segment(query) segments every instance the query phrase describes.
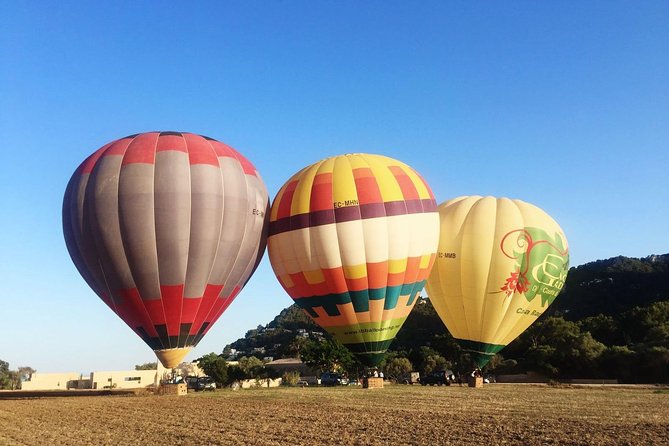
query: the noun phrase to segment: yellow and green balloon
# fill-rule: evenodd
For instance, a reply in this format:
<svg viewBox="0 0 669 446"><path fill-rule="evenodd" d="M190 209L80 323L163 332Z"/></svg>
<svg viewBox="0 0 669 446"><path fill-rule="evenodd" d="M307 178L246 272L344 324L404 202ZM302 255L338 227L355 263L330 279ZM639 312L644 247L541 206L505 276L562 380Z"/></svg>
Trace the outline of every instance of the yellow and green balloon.
<svg viewBox="0 0 669 446"><path fill-rule="evenodd" d="M287 181L276 196L271 209L268 248L271 264L282 286L301 308L317 323L348 348L366 365L375 366L382 358L412 309L434 262L438 243L439 219L435 199L428 185L412 168L401 162L384 156L365 154L348 154L325 159L303 169Z"/></svg>
<svg viewBox="0 0 669 446"><path fill-rule="evenodd" d="M567 275L569 256L567 240L560 226L547 214L537 207L522 201L502 198L470 196L453 199L439 205L440 225L440 236L437 259L426 285L426 290L433 305L450 332L479 367L483 367L490 359L531 325L555 299L563 287Z"/></svg>

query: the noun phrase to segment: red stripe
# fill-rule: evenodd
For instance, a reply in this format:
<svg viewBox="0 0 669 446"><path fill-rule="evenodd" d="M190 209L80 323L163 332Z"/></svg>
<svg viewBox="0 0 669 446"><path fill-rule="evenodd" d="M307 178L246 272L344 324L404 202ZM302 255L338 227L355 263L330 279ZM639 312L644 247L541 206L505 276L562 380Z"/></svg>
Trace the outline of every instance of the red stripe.
<svg viewBox="0 0 669 446"><path fill-rule="evenodd" d="M181 324L193 323L195 319L198 309L202 301L202 296L197 298L184 298L183 301L181 315Z"/></svg>
<svg viewBox="0 0 669 446"><path fill-rule="evenodd" d="M183 284L179 285L173 285L169 286L165 285L160 285L161 297L165 314L168 336L177 336L179 335L184 286Z"/></svg>
<svg viewBox="0 0 669 446"><path fill-rule="evenodd" d="M413 182L401 167L397 166L390 166L389 168L395 177L398 183L403 194L405 200L419 199L419 195Z"/></svg>
<svg viewBox="0 0 669 446"><path fill-rule="evenodd" d="M383 288L387 286L388 284L389 261L381 261L383 262L367 263L367 273L369 284L369 288Z"/></svg>
<svg viewBox="0 0 669 446"><path fill-rule="evenodd" d="M291 289L291 297L295 298L295 296L300 297L305 297L313 295L312 293L311 286L307 283L305 278L302 272L291 274L289 275L294 285Z"/></svg>
<svg viewBox="0 0 669 446"><path fill-rule="evenodd" d="M209 140L209 142L213 148L215 152L218 157L228 157L235 158L235 150L229 146L219 141L213 140Z"/></svg>
<svg viewBox="0 0 669 446"><path fill-rule="evenodd" d="M196 335L200 329L203 323L209 314L220 292L223 288L223 285L216 285L208 284L206 287L198 309L193 321L193 323L189 332L190 335Z"/></svg>
<svg viewBox="0 0 669 446"><path fill-rule="evenodd" d="M104 152L112 143L111 143L104 146L96 151L83 161L79 167L80 174L90 174L94 168L97 162L100 157Z"/></svg>
<svg viewBox="0 0 669 446"><path fill-rule="evenodd" d="M121 303L117 304L118 314L131 328L136 329L137 325L143 327L148 334L152 336L157 336L151 316L147 311L145 304L141 299L139 292L137 288L123 289L118 291Z"/></svg>
<svg viewBox="0 0 669 446"><path fill-rule="evenodd" d="M325 278L325 282L330 285L330 293L335 294L343 293L348 290L345 276L342 267L337 267L329 269L323 269L322 271Z"/></svg>
<svg viewBox="0 0 669 446"><path fill-rule="evenodd" d="M198 135L188 133L184 133L183 138L185 141L188 149L189 161L190 165L201 164L207 164L219 167L218 158L215 151L206 139Z"/></svg>
<svg viewBox="0 0 669 446"><path fill-rule="evenodd" d="M230 295L224 298L218 299L214 308L214 310L210 316L212 316L209 320L209 325L207 330L214 324L225 311L234 300L237 296L241 290L241 286L235 286Z"/></svg>
<svg viewBox="0 0 669 446"><path fill-rule="evenodd" d="M125 165L135 163L139 163L154 164L155 160L155 152L159 133L154 132L137 135L131 142L127 149L123 159L122 165Z"/></svg>
<svg viewBox="0 0 669 446"><path fill-rule="evenodd" d="M329 210L334 208L333 201L332 173L322 173L324 174L319 174L314 177L314 181L312 187L310 199L310 211L312 212L316 211Z"/></svg>
<svg viewBox="0 0 669 446"><path fill-rule="evenodd" d="M295 190L299 180L294 180L287 185L282 195L277 214L277 219L285 218L290 216L292 201Z"/></svg>
<svg viewBox="0 0 669 446"><path fill-rule="evenodd" d="M112 156L119 155L123 156L133 139L127 137L115 141L108 145L107 149L103 155L104 157L108 156Z"/></svg>
<svg viewBox="0 0 669 446"><path fill-rule="evenodd" d="M163 135L158 138L156 146L156 152L167 151L174 151L187 152L186 141L182 136L170 135Z"/></svg>
<svg viewBox="0 0 669 446"><path fill-rule="evenodd" d="M364 170L362 169L356 169L354 172L356 188L360 205L380 203L383 203L383 199L381 195L379 187L375 177L371 173L371 169L363 169L365 170L369 170L370 175L361 176L355 175L357 170Z"/></svg>
<svg viewBox="0 0 669 446"><path fill-rule="evenodd" d="M153 300L145 300L144 305L146 308L149 316L151 320L154 325L166 325L164 310L163 312L163 304L161 299L155 299Z"/></svg>
<svg viewBox="0 0 669 446"><path fill-rule="evenodd" d="M257 176L257 172L255 168L251 162L233 148L219 141L211 140L210 142L216 153L220 157L228 157L236 159L240 164L242 168L245 173L250 175Z"/></svg>
<svg viewBox="0 0 669 446"><path fill-rule="evenodd" d="M416 173L426 188L428 192L431 199L434 200L435 198L433 193L430 187L425 180L420 174Z"/></svg>

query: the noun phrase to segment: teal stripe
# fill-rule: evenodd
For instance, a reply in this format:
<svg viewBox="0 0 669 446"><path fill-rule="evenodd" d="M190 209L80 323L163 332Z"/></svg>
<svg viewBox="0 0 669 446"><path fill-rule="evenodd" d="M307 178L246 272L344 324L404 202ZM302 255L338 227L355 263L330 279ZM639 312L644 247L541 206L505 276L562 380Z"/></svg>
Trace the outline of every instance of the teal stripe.
<svg viewBox="0 0 669 446"><path fill-rule="evenodd" d="M385 352L379 353L372 352L368 353L354 353L357 359L364 365L368 367L375 367L383 360L385 356Z"/></svg>
<svg viewBox="0 0 669 446"><path fill-rule="evenodd" d="M425 286L426 280L422 280L424 281L417 282L415 283L409 299L407 303L407 306L412 306L416 298L423 289Z"/></svg>
<svg viewBox="0 0 669 446"><path fill-rule="evenodd" d="M503 349L506 345L500 345L461 339L455 339L457 341L465 352L469 353L473 360L479 368L484 367L495 355L495 354Z"/></svg>
<svg viewBox="0 0 669 446"><path fill-rule="evenodd" d="M415 283L389 287L356 291L350 291L342 293L317 296L304 297L295 299L296 304L310 314L313 318L317 318L318 314L312 309L316 307L322 307L329 316L336 316L340 315L337 305L352 303L356 313L369 311L369 301L385 299L384 306L384 310L391 310L397 307L399 296L410 295L408 306L412 305L415 298L415 290L420 290L424 287L425 281L421 281Z"/></svg>

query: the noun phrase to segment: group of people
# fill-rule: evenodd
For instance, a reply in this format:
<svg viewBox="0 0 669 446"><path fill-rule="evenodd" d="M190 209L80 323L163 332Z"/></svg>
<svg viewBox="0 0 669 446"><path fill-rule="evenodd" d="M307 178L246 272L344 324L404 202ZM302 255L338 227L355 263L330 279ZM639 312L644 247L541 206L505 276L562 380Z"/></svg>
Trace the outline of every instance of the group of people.
<svg viewBox="0 0 669 446"><path fill-rule="evenodd" d="M378 371L377 369L372 370L374 371L369 371L367 375L369 375L366 377L383 378L384 378L384 375L382 371Z"/></svg>

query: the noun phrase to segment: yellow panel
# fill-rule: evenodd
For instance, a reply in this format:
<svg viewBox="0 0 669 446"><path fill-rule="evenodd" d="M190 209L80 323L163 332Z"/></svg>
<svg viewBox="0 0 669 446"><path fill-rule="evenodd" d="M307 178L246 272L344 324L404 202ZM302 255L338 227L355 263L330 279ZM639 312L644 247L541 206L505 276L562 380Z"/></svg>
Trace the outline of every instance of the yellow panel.
<svg viewBox="0 0 669 446"><path fill-rule="evenodd" d="M502 198L497 200L496 224L491 228L494 234L494 238L491 246L493 255L489 268L488 286L488 294L485 299L480 339L482 342L493 343L497 336L498 330L509 310L512 299L507 297L498 284L504 284L506 279L515 268L516 260L506 256L499 248L501 242L504 236L511 231L525 226L521 213L515 204L509 199Z"/></svg>
<svg viewBox="0 0 669 446"><path fill-rule="evenodd" d="M413 169L406 165L402 165L404 171L411 180L415 187L419 195L419 199L430 199L431 197L429 192L425 184L419 176Z"/></svg>
<svg viewBox="0 0 669 446"><path fill-rule="evenodd" d="M282 275L278 277L280 281L283 285L286 288L290 288L294 287L294 283L291 278L290 275L286 274L287 275Z"/></svg>
<svg viewBox="0 0 669 446"><path fill-rule="evenodd" d="M286 189L288 182L281 187L281 188L277 194L274 199L273 204L270 210L270 221L272 222L277 220L279 206L278 205L280 202L283 196Z"/></svg>
<svg viewBox="0 0 669 446"><path fill-rule="evenodd" d="M295 190L291 204L291 216L307 213L309 212L311 195L314 178L318 170L320 163L319 162L303 170L299 177L299 181Z"/></svg>
<svg viewBox="0 0 669 446"><path fill-rule="evenodd" d="M358 204L358 197L353 172L351 168L351 165L347 156L339 156L334 159L333 178L333 202L336 203L336 207L343 207L350 205Z"/></svg>
<svg viewBox="0 0 669 446"><path fill-rule="evenodd" d="M432 256L431 254L426 254L428 255L422 255L420 260L419 267L420 269L424 269L428 267Z"/></svg>
<svg viewBox="0 0 669 446"><path fill-rule="evenodd" d="M465 309L462 303L462 273L460 264L462 239L463 235L462 227L471 207L481 197L463 197L439 205L440 225L440 235L437 258L435 264L426 284L427 292L435 309L453 336L460 339L470 339L470 334L465 315Z"/></svg>
<svg viewBox="0 0 669 446"><path fill-rule="evenodd" d="M405 271L407 266L407 257L400 259L389 259L388 264L389 274L396 274L401 273Z"/></svg>
<svg viewBox="0 0 669 446"><path fill-rule="evenodd" d="M347 155L350 165L351 169L365 168L369 168L369 164L367 160L368 155L357 153Z"/></svg>
<svg viewBox="0 0 669 446"><path fill-rule="evenodd" d="M317 284L321 283L325 281L322 271L322 270L318 269L317 270L305 271L303 271L303 273L308 284Z"/></svg>
<svg viewBox="0 0 669 446"><path fill-rule="evenodd" d="M368 163L375 177L380 190L381 195L384 202L404 200L404 197L397 181L392 173L388 168L389 163L388 158L375 155L364 155L364 158Z"/></svg>
<svg viewBox="0 0 669 446"><path fill-rule="evenodd" d="M274 199L272 206L270 210L270 221L276 221L277 219L279 206L278 205L281 201L286 190L288 185L294 180L298 178L306 168L304 168L290 178L281 188Z"/></svg>
<svg viewBox="0 0 669 446"><path fill-rule="evenodd" d="M349 279L356 279L363 278L367 276L367 267L366 263L356 265L344 265L343 268L345 277Z"/></svg>

